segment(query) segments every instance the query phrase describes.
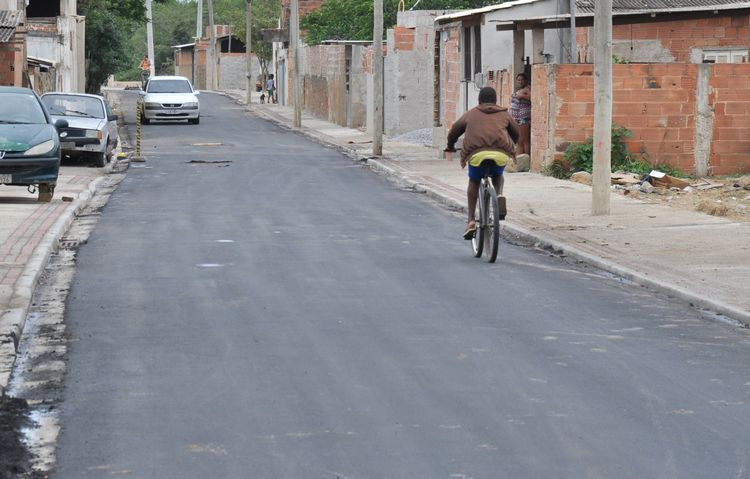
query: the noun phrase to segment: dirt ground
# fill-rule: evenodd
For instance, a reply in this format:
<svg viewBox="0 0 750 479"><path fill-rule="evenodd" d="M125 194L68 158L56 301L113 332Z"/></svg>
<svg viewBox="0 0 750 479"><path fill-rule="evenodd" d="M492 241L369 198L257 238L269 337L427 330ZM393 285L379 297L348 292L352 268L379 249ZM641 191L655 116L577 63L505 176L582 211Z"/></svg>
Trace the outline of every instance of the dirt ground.
<svg viewBox="0 0 750 479"><path fill-rule="evenodd" d="M750 175L741 177L735 177L711 178L708 182L713 185L721 184L721 187L709 187L704 180L688 180L692 186L686 189L668 188L655 188L651 194L639 191L616 190L620 194L625 194L646 202L666 205L679 209L696 211L740 221L750 222Z"/></svg>

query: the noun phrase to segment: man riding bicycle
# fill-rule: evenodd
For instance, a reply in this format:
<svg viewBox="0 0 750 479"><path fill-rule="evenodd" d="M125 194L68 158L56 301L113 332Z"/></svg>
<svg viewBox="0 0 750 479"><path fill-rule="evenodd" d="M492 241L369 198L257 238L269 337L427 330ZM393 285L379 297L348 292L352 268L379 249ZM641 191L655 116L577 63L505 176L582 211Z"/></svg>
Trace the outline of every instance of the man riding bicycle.
<svg viewBox="0 0 750 479"><path fill-rule="evenodd" d="M506 206L502 191L504 182L503 173L505 166L514 155L515 145L519 138L519 129L506 108L497 105L497 95L492 87L483 87L479 93L479 105L467 112L452 125L447 138L446 158L452 161L452 154L455 150L455 144L461 135L465 134L461 155L461 168L468 166L469 183L467 188L468 210L468 222L463 238L470 241L476 232L475 212L480 183L486 171L492 179L493 184L498 196L498 209L501 220L505 218Z"/></svg>
<svg viewBox="0 0 750 479"><path fill-rule="evenodd" d="M139 66L141 70L142 89L145 89L145 86L148 81L150 76L151 64L150 60L148 55L144 55L144 56Z"/></svg>

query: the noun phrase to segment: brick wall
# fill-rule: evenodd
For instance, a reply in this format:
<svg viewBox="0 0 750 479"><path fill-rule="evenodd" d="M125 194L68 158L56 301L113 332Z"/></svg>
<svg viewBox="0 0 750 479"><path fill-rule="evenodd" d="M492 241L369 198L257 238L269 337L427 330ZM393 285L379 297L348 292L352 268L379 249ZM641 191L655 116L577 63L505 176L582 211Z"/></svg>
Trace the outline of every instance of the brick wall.
<svg viewBox="0 0 750 479"><path fill-rule="evenodd" d="M691 48L704 48L730 46L748 47L750 43L750 15L738 15L734 16L719 16L703 19L687 20L629 25L619 25L613 27L613 40L620 41L659 40L664 48L674 56L676 62L690 62Z"/></svg>
<svg viewBox="0 0 750 479"><path fill-rule="evenodd" d="M709 103L714 111L714 125L711 146L710 164L712 173L718 174L750 172L750 136L748 132L750 128L750 65L746 64L739 65L721 64L711 65L709 99Z"/></svg>
<svg viewBox="0 0 750 479"><path fill-rule="evenodd" d="M394 43L396 51L409 51L414 50L416 33L416 28L409 28L401 26L395 26L393 30L394 34Z"/></svg>
<svg viewBox="0 0 750 479"><path fill-rule="evenodd" d="M300 60L302 76L304 109L316 117L342 125L346 125L345 71L345 45L319 45L301 48Z"/></svg>
<svg viewBox="0 0 750 479"><path fill-rule="evenodd" d="M446 129L450 128L457 118L457 109L460 96L460 76L462 65L459 49L459 39L460 29L452 29L448 31L448 37L447 41L443 42L443 59L440 72L441 82L442 116L442 124Z"/></svg>
<svg viewBox="0 0 750 479"><path fill-rule="evenodd" d="M9 42L0 43L0 86L24 86L23 76L23 72L26 67L25 62L26 58L25 47L25 39L26 33L19 28Z"/></svg>
<svg viewBox="0 0 750 479"><path fill-rule="evenodd" d="M642 155L653 163L665 163L675 166L688 173L695 172L697 64L629 64L613 66L613 122L630 130L634 135L626 142L630 151ZM594 91L593 65L536 65L533 70L532 111L532 163L537 171L545 162L561 158L566 147L572 142L580 142L593 135ZM708 139L710 143L709 172L713 174L732 174L750 171L750 138L745 134L750 124L750 64L735 65L710 65L708 105L713 112L713 127ZM547 95L552 87L553 95Z"/></svg>

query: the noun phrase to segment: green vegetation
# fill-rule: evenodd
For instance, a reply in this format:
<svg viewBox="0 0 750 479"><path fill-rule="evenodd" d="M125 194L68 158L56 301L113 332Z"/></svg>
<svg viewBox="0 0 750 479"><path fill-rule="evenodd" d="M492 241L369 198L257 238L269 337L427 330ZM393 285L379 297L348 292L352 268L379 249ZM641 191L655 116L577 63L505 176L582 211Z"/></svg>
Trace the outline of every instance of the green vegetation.
<svg viewBox="0 0 750 479"><path fill-rule="evenodd" d="M326 40L372 40L373 20L373 0L324 0L321 9L311 13L301 20L301 28L306 30L305 42L311 45L318 44ZM504 2L495 0L421 0L417 2L409 0L404 7L408 9L414 6L421 10L462 9L476 8ZM384 29L390 28L395 25L399 0L384 0L383 4L384 14Z"/></svg>
<svg viewBox="0 0 750 479"><path fill-rule="evenodd" d="M196 31L197 3L193 0L162 0L160 4L154 5L153 12L154 38L154 66L157 74L174 74L174 60L173 45L189 43L193 43ZM262 68L265 72L272 55L272 47L270 43L264 42L261 36L261 28L275 28L280 14L280 0L253 0L252 50L257 54ZM244 43L246 32L246 0L214 0L214 21L216 25L232 25L234 36ZM123 66L117 70L117 80L140 80L139 64L147 49L145 24L141 24L132 31L127 43L126 59ZM205 35L208 20L207 2L204 1L204 25L202 31Z"/></svg>
<svg viewBox="0 0 750 479"><path fill-rule="evenodd" d="M78 14L86 16L86 37L85 52L87 76L86 85L86 92L97 93L108 76L127 64L127 39L130 33L140 24L145 23L145 3L141 0L78 0Z"/></svg>
<svg viewBox="0 0 750 479"><path fill-rule="evenodd" d="M624 171L640 175L644 175L655 169L672 176L681 177L685 176L678 168L662 163L654 164L649 161L647 155L638 157L629 152L624 140L632 136L632 132L626 128L612 125L612 138L611 159L612 171ZM579 143L572 143L567 147L562 160L555 161L543 168L543 174L557 178L566 179L576 172L581 171L593 172L593 137L589 137L586 141Z"/></svg>

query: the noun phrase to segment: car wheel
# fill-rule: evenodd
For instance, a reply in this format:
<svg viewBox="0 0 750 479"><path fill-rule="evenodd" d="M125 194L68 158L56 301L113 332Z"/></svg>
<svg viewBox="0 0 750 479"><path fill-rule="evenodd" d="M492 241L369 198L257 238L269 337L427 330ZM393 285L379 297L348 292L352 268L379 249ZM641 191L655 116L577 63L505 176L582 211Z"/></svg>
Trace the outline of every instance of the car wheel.
<svg viewBox="0 0 750 479"><path fill-rule="evenodd" d="M50 202L53 197L55 185L51 184L38 184L38 202Z"/></svg>
<svg viewBox="0 0 750 479"><path fill-rule="evenodd" d="M107 161L107 156L106 152L103 152L99 153L94 153L93 158L93 165L98 168L104 167L106 165Z"/></svg>
<svg viewBox="0 0 750 479"><path fill-rule="evenodd" d="M197 118L189 120L189 123L193 124L197 124L196 125L200 123L200 117Z"/></svg>
<svg viewBox="0 0 750 479"><path fill-rule="evenodd" d="M141 117L141 124L146 125L150 124L150 120L145 116L145 112L142 112Z"/></svg>

